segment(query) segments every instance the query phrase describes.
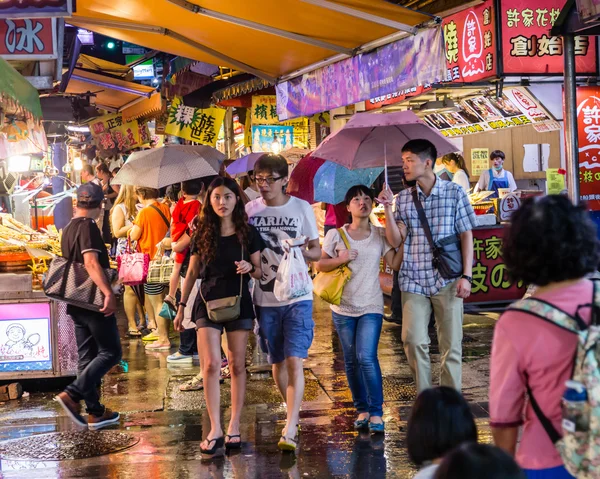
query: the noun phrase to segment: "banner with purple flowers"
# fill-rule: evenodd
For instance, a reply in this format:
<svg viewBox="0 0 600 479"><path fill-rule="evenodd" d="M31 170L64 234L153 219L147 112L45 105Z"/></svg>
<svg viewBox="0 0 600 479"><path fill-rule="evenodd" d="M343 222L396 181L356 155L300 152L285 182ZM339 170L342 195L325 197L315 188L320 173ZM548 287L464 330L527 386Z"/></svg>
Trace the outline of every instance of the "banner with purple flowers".
<svg viewBox="0 0 600 479"><path fill-rule="evenodd" d="M446 71L446 63L442 29L438 27L421 30L415 35L396 41L370 52L346 59L276 85L277 99L277 112L280 121L301 116L308 116L335 108L351 104L411 87L438 82L445 79Z"/></svg>

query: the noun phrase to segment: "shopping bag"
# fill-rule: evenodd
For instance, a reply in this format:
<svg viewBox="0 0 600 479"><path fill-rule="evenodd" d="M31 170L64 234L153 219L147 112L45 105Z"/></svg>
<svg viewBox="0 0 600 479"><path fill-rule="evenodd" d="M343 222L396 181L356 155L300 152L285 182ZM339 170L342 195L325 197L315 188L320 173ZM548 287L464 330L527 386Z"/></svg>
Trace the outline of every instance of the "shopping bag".
<svg viewBox="0 0 600 479"><path fill-rule="evenodd" d="M118 277L121 283L125 285L132 286L142 284L146 282L150 261L148 253L135 252L131 253L131 246L129 241L128 241L125 253L118 257L117 256L118 270Z"/></svg>
<svg viewBox="0 0 600 479"><path fill-rule="evenodd" d="M308 267L302 254L300 247L294 246L290 246L284 242L284 255L278 269L274 286L274 294L278 301L288 301L312 293L313 289L313 285L308 271Z"/></svg>

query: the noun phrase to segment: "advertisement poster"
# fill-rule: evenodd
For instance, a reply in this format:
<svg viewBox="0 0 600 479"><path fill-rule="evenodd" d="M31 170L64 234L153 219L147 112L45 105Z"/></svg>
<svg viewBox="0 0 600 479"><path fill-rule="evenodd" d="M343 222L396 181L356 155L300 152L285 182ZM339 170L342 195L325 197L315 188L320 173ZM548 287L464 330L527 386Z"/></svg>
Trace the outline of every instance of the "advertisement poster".
<svg viewBox="0 0 600 479"><path fill-rule="evenodd" d="M276 85L278 118L282 121L302 116L310 116L316 113L351 104L421 85L438 82L444 79L446 70L443 36L441 28L430 28L421 30L416 34L381 47L371 52L362 54L343 60Z"/></svg>
<svg viewBox="0 0 600 479"><path fill-rule="evenodd" d="M577 112L578 134L580 199L587 202L589 210L600 211L600 87L594 86L577 87Z"/></svg>
<svg viewBox="0 0 600 479"><path fill-rule="evenodd" d="M294 141L293 134L294 128L291 126L268 126L252 125L252 152L274 152L277 148L273 149L273 142L278 141L280 146L279 150L282 151L290 149L294 146Z"/></svg>
<svg viewBox="0 0 600 479"><path fill-rule="evenodd" d="M583 23L587 23L592 22L596 20L600 17L600 2L597 0L576 0L577 11L578 11L580 18Z"/></svg>
<svg viewBox="0 0 600 479"><path fill-rule="evenodd" d="M38 17L43 18L72 16L74 0L2 0L0 3L0 17L5 18L34 18Z"/></svg>
<svg viewBox="0 0 600 479"><path fill-rule="evenodd" d="M52 358L50 328L50 303L33 303L27 304L19 303L17 304L0 304L0 372L13 371L52 370Z"/></svg>
<svg viewBox="0 0 600 479"><path fill-rule="evenodd" d="M547 124L547 132L556 129L553 125L560 127L552 116L526 88L522 87L504 89L503 95L498 99L495 95L474 97L458 103L459 111L452 112L438 113L427 115L423 118L430 126L437 129L446 137L464 136L470 134L526 125Z"/></svg>
<svg viewBox="0 0 600 479"><path fill-rule="evenodd" d="M57 55L56 30L56 21L50 18L30 19L16 19L2 18L2 11L0 8L0 57L9 60L40 60L55 59Z"/></svg>
<svg viewBox="0 0 600 479"><path fill-rule="evenodd" d="M546 194L551 195L557 195L562 193L566 189L565 183L565 179L566 171L561 169L555 168L546 168L546 182L547 180L546 189L547 189Z"/></svg>
<svg viewBox="0 0 600 479"><path fill-rule="evenodd" d="M277 108L277 100L275 95L259 95L252 97L251 118L252 125L270 125L278 123Z"/></svg>
<svg viewBox="0 0 600 479"><path fill-rule="evenodd" d="M124 122L122 114L112 114L96 118L89 123L90 131L97 147L98 147L100 156L105 157L129 151L142 145L140 138L140 133L138 121L134 120L129 122Z"/></svg>
<svg viewBox="0 0 600 479"><path fill-rule="evenodd" d="M168 120L165 129L165 133L176 136L199 143L215 147L217 142L218 137L225 115L226 110L222 108L216 108L200 109L183 105L181 97L176 97L172 102L168 112Z"/></svg>
<svg viewBox="0 0 600 479"><path fill-rule="evenodd" d="M489 148L472 148L471 151L471 176L479 176L486 170L490 169L489 154Z"/></svg>
<svg viewBox="0 0 600 479"><path fill-rule="evenodd" d="M445 82L463 82L467 83L476 82L496 75L496 51L495 18L492 0L486 0L482 5L460 12L444 19L442 23L446 50L447 72Z"/></svg>
<svg viewBox="0 0 600 479"><path fill-rule="evenodd" d="M500 14L502 38L503 74L517 74L564 75L563 45L561 37L550 36L550 31L565 4L565 0L500 0L501 10ZM576 69L578 74L593 74L597 73L596 48L595 37L575 36L575 47Z"/></svg>

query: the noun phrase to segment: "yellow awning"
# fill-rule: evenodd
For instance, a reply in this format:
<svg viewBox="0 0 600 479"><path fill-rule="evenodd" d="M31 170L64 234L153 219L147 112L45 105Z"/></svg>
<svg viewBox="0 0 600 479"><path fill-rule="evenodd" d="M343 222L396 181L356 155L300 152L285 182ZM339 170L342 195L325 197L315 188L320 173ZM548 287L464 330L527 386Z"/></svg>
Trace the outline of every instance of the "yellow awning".
<svg viewBox="0 0 600 479"><path fill-rule="evenodd" d="M84 54L80 54L76 63L77 68L81 68L87 70L92 70L105 73L122 78L124 80L130 81L133 80L133 69L127 66L94 57Z"/></svg>
<svg viewBox="0 0 600 479"><path fill-rule="evenodd" d="M427 15L388 3L384 0L202 0L201 7L185 0L78 0L76 13L68 23L118 39L161 51L205 62L247 71L270 81L336 56L351 56L356 49L401 31L415 32L416 26L430 19Z"/></svg>
<svg viewBox="0 0 600 479"><path fill-rule="evenodd" d="M91 102L99 108L114 112L120 112L145 101L149 101L153 95L157 94L155 88L106 76L101 74L94 73L75 68L72 74L65 93L81 94L88 92L95 93L95 97L91 97Z"/></svg>

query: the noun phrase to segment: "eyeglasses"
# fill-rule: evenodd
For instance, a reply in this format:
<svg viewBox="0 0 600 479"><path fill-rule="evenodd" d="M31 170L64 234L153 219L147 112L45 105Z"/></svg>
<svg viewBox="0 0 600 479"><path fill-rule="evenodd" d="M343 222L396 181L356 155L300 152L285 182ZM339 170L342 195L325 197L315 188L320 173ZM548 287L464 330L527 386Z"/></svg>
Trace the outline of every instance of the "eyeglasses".
<svg viewBox="0 0 600 479"><path fill-rule="evenodd" d="M257 185L266 184L271 185L277 181L283 178L283 177L279 176L281 177L255 177L255 181Z"/></svg>

